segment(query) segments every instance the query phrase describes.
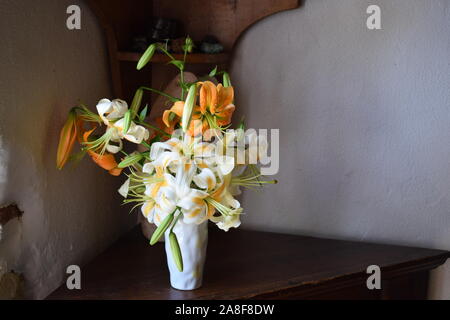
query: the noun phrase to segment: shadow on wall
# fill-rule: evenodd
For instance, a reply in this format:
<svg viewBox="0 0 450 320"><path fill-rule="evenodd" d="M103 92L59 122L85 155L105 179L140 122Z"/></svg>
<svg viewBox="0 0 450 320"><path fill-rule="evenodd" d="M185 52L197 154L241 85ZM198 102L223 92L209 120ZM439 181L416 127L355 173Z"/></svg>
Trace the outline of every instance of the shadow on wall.
<svg viewBox="0 0 450 320"><path fill-rule="evenodd" d="M42 2L39 9L29 13L34 8L25 0L2 0L0 4L0 17L7 28L1 28L2 48L0 52L0 113L7 116L0 117L1 138L0 143L0 205L16 201L25 213L20 223L16 220L10 221L3 230L3 239L0 243L0 258L8 262L8 268L23 274L25 279L25 294L27 298L43 299L63 282L67 265L86 263L134 225L136 218L127 214L127 210L120 206L120 196L116 191L122 182L108 175L87 159L79 163L77 167L69 166L62 171L55 169L55 157L59 134L69 109L80 100L93 107L103 97L112 98L107 55L104 36L96 19L84 1L59 0ZM82 14L82 29L73 31L67 29L65 21L67 7L73 4L80 5Z"/></svg>
<svg viewBox="0 0 450 320"><path fill-rule="evenodd" d="M13 205L3 206L0 205L0 289L0 300L21 298L23 294L23 277L19 274L15 273L10 267L15 265L20 255L19 246L20 248L21 231L22 227L20 218L22 213L14 203ZM5 203L9 201L7 193L7 184L9 173L7 167L9 160L9 153L0 135L0 203Z"/></svg>

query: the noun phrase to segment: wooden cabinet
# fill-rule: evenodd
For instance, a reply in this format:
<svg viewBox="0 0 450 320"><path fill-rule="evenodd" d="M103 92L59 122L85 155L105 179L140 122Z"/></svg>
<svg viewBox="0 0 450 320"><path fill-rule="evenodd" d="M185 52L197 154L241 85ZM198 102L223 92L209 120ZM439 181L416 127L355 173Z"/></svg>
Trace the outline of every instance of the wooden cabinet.
<svg viewBox="0 0 450 320"><path fill-rule="evenodd" d="M182 33L191 37L195 40L200 40L206 35L211 34L217 37L224 46L224 53L218 54L207 54L197 53L191 54L188 60L191 64L186 71L192 71L198 74L207 74L215 65L226 67L230 61L233 49L238 38L247 28L260 19L280 11L297 8L300 0L183 0L86 0L97 17L105 31L114 93L115 97L131 100L135 91L139 86L144 85L162 89L169 80L176 74L176 70L170 71L166 68L148 67L138 73L135 67L140 55L128 51L131 46L133 36L144 33L150 27L152 17L162 17L178 20L182 28ZM152 61L157 64L167 62L165 56L157 55Z"/></svg>
<svg viewBox="0 0 450 320"><path fill-rule="evenodd" d="M427 293L429 271L444 263L450 256L450 252L446 251L388 245L332 240L308 237L238 230L232 230L228 233L215 229L211 229L209 239L208 250L203 287L193 291L179 291L170 287L168 272L163 242L151 247L138 228L124 237L89 264L82 268L82 290L68 291L64 285L53 293L48 299L250 299L397 299L426 299ZM381 269L382 290L368 290L366 283L369 276L366 271L369 265L378 265Z"/></svg>

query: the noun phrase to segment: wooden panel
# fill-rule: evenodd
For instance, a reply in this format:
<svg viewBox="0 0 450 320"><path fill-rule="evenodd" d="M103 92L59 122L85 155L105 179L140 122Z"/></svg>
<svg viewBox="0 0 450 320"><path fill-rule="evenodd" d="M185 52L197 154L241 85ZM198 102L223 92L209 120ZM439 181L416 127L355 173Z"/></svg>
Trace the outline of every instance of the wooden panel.
<svg viewBox="0 0 450 320"><path fill-rule="evenodd" d="M161 242L152 248L137 228L92 262L82 269L82 290L69 291L63 286L48 298L53 299L253 299L364 299L425 297L427 279L420 275L444 263L450 255L447 251L321 239L307 237L235 230L225 233L212 228L210 235L203 288L193 291L178 291L170 287L164 247ZM373 264L379 265L382 271L381 278L386 280L381 291L370 291L365 288L366 268ZM407 285L413 283L414 289ZM404 295L409 291L411 295Z"/></svg>
<svg viewBox="0 0 450 320"><path fill-rule="evenodd" d="M384 300L422 300L427 298L428 285L429 279L429 271L428 270L424 271L421 271L410 274L404 275L400 275L396 277L383 281L382 285L384 289L381 298Z"/></svg>
<svg viewBox="0 0 450 320"><path fill-rule="evenodd" d="M187 55L186 63L199 64L221 64L226 63L228 58L228 54L224 53L218 54L210 54L195 53ZM135 62L139 61L141 55L140 53L126 52L119 52L116 57L121 61L130 61ZM155 54L150 62L155 63L167 63L170 59L166 55L162 54ZM183 60L183 54L172 54L173 57L178 60Z"/></svg>
<svg viewBox="0 0 450 320"><path fill-rule="evenodd" d="M184 2L163 0L154 0L154 14L157 16L176 19L182 22L184 31L188 34L195 40L201 40L205 35L210 34L215 35L224 45L226 51L231 52L237 39L244 30L257 21L269 15L285 10L293 9L299 7L299 0L217 0L213 1L195 0L184 0Z"/></svg>
<svg viewBox="0 0 450 320"><path fill-rule="evenodd" d="M133 36L144 33L151 26L152 12L152 1L148 0L87 0L94 13L98 16L103 27L112 27L117 43L117 48L120 50L125 50L130 47Z"/></svg>
<svg viewBox="0 0 450 320"><path fill-rule="evenodd" d="M169 0L87 0L87 2L97 16L106 34L110 64L111 75L115 97L119 97L129 101L137 88L135 79L142 79L142 75L136 76L137 72L127 65L123 65L119 61L138 61L138 55L127 52L131 45L133 37L138 34L145 34L151 25L152 17L161 17L177 19L182 25L181 35L189 35L195 40L200 40L207 34L214 34L225 45L225 52L230 53L241 33L256 21L276 12L295 8L299 6L299 0L194 0L187 0L181 1ZM197 54L190 58L190 62L196 64L214 64L226 66L230 56L226 54L212 55L205 55ZM146 79L158 78L156 86L164 87L169 77L165 71L153 77L146 76ZM166 62L165 58L155 56L155 62L160 63ZM200 69L202 73L207 69L207 66L190 70ZM140 84L151 85L146 82Z"/></svg>

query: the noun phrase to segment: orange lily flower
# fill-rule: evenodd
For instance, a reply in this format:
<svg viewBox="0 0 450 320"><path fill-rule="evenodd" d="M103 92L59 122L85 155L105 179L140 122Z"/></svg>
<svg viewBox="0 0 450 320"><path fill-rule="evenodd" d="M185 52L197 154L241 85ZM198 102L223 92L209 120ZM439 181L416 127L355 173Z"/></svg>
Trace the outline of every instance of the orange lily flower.
<svg viewBox="0 0 450 320"><path fill-rule="evenodd" d="M174 126L179 122L182 116L184 108L184 101L178 101L177 100L171 108L172 109L166 110L164 111L162 119L167 128L171 128L173 132L173 130Z"/></svg>
<svg viewBox="0 0 450 320"><path fill-rule="evenodd" d="M92 150L87 150L88 153L91 157L94 162L101 167L106 170L109 171L110 174L114 176L119 176L122 170L122 169L117 167L118 165L113 154L107 153L101 154L97 153ZM96 128L91 129L93 130L87 131L83 134L83 142L88 142L89 137Z"/></svg>
<svg viewBox="0 0 450 320"><path fill-rule="evenodd" d="M218 125L221 126L226 126L231 122L231 118L236 107L233 105L234 95L234 91L233 87L225 87L221 84L216 85L210 81L206 81L201 83L200 94L200 109L202 114L205 114L209 111L210 114L215 117Z"/></svg>
<svg viewBox="0 0 450 320"><path fill-rule="evenodd" d="M183 113L185 102L183 101L178 101L174 103L171 109L164 111L162 119L167 128L165 131L171 134L173 131L177 123L180 123ZM188 131L187 131L189 135L194 136L202 132L206 131L209 127L208 122L203 117L199 106L194 106L191 120Z"/></svg>
<svg viewBox="0 0 450 320"><path fill-rule="evenodd" d="M223 84L216 85L210 81L203 82L199 82L200 87L199 94L199 105L194 107L188 132L192 137L200 132L205 132L208 128L216 129L230 124L235 108L233 104L234 96L234 91L233 87L223 87ZM164 111L163 118L163 123L169 128L171 133L176 124L180 123L183 113L185 101L176 101L171 109Z"/></svg>
<svg viewBox="0 0 450 320"><path fill-rule="evenodd" d="M75 110L70 110L67 120L60 133L59 146L58 144L57 157L56 162L57 168L61 170L67 162L72 151L74 144L75 140L79 133L81 127L82 121L77 115Z"/></svg>

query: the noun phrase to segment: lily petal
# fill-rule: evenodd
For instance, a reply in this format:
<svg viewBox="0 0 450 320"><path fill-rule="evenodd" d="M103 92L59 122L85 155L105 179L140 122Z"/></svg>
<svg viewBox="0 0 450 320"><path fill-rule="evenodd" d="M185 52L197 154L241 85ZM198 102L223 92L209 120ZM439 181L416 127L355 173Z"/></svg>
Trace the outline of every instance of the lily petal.
<svg viewBox="0 0 450 320"><path fill-rule="evenodd" d="M120 195L121 195L125 198L127 198L131 179L129 177L122 185L119 189L118 191Z"/></svg>
<svg viewBox="0 0 450 320"><path fill-rule="evenodd" d="M204 189L208 190L212 190L215 188L216 184L216 179L215 175L211 169L207 168L206 168L201 171L201 173L195 176L194 176L193 180L198 187Z"/></svg>

